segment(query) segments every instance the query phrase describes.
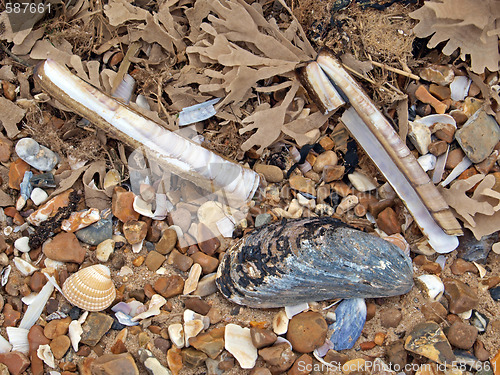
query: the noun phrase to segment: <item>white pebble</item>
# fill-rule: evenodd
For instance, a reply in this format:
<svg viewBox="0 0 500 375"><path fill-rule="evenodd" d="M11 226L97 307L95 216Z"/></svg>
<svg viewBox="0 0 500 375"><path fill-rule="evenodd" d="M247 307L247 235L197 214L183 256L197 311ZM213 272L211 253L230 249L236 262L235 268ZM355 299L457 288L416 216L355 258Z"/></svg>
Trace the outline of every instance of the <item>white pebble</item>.
<svg viewBox="0 0 500 375"><path fill-rule="evenodd" d="M254 367L258 356L257 350L253 344L250 333L250 329L241 327L235 324L228 324L225 329L224 342L225 340L225 349L235 357L242 369L250 369Z"/></svg>
<svg viewBox="0 0 500 375"><path fill-rule="evenodd" d="M351 182L355 189L361 192L370 191L376 189L377 187L376 183L374 179L370 178L364 174L357 171L354 172L348 175L348 178L350 182Z"/></svg>
<svg viewBox="0 0 500 375"><path fill-rule="evenodd" d="M30 197L34 204L37 206L43 203L48 199L48 194L42 189L37 187L33 189L33 190Z"/></svg>
<svg viewBox="0 0 500 375"><path fill-rule="evenodd" d="M185 344L184 335L183 325L180 323L175 323L168 326L168 334L170 339L174 345L175 346L179 349L183 348Z"/></svg>
<svg viewBox="0 0 500 375"><path fill-rule="evenodd" d="M96 249L96 257L99 261L104 263L108 261L110 256L114 251L115 241L112 239L107 239L100 243L99 244Z"/></svg>
<svg viewBox="0 0 500 375"><path fill-rule="evenodd" d="M24 253L26 253L30 251L29 242L29 238L25 236L18 239L14 242L14 247L18 250Z"/></svg>

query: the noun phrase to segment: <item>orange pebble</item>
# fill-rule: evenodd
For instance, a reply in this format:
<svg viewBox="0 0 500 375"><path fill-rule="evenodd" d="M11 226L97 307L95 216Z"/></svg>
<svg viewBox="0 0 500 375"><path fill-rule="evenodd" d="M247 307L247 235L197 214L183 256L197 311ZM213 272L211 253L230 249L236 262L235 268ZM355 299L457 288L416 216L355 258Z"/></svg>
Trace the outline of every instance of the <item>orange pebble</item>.
<svg viewBox="0 0 500 375"><path fill-rule="evenodd" d="M26 162L21 159L17 159L15 162L11 163L9 170L9 182L8 184L10 188L18 190L20 189L20 184L24 177L25 172L30 170L30 166Z"/></svg>
<svg viewBox="0 0 500 375"><path fill-rule="evenodd" d="M442 114L446 113L447 105L443 103L436 98L431 94L428 91L423 85L420 85L417 89L415 93L417 99L424 103L430 104L435 110L437 114Z"/></svg>
<svg viewBox="0 0 500 375"><path fill-rule="evenodd" d="M383 343L386 337L386 334L382 332L377 332L375 335L374 340L375 344L381 346Z"/></svg>

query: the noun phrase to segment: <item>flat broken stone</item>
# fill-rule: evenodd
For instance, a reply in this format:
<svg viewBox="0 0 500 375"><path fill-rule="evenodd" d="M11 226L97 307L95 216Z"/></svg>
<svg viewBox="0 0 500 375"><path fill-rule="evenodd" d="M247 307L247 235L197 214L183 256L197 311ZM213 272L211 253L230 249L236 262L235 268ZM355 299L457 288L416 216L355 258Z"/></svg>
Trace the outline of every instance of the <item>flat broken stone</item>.
<svg viewBox="0 0 500 375"><path fill-rule="evenodd" d="M412 352L423 356L441 364L452 364L456 359L451 347L444 333L436 322L424 322L416 325L410 333L405 342L405 349Z"/></svg>
<svg viewBox="0 0 500 375"><path fill-rule="evenodd" d="M138 369L133 357L130 353L123 353L121 354L105 354L99 357L92 362L91 366L91 371L93 375L139 375Z"/></svg>
<svg viewBox="0 0 500 375"><path fill-rule="evenodd" d="M82 328L83 332L81 338L81 343L92 347L96 345L102 337L111 327L113 323L113 318L108 315L103 313L94 312L89 315Z"/></svg>
<svg viewBox="0 0 500 375"><path fill-rule="evenodd" d="M225 349L234 356L243 369L250 369L254 367L258 356L258 353L252 342L250 330L249 328L244 328L235 324L228 324L225 329L225 333L224 337L225 341Z"/></svg>

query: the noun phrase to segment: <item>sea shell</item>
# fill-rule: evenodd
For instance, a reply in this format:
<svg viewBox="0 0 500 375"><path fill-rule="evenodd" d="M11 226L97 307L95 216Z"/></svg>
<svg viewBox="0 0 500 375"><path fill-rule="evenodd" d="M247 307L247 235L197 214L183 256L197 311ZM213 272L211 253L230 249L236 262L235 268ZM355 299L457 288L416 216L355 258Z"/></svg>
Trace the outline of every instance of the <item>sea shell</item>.
<svg viewBox="0 0 500 375"><path fill-rule="evenodd" d="M99 264L84 268L69 277L63 284L63 293L67 300L74 305L82 309L89 311L100 311L109 307L116 297L116 291L110 276L110 271L108 267Z"/></svg>
<svg viewBox="0 0 500 375"><path fill-rule="evenodd" d="M333 218L324 217L302 219L276 223L262 227L245 237L227 251L218 269L216 283L223 296L236 303L257 308L270 308L286 306L305 302L326 300L336 298L369 298L393 296L407 293L413 286L411 260L395 245L375 236L359 231Z"/></svg>

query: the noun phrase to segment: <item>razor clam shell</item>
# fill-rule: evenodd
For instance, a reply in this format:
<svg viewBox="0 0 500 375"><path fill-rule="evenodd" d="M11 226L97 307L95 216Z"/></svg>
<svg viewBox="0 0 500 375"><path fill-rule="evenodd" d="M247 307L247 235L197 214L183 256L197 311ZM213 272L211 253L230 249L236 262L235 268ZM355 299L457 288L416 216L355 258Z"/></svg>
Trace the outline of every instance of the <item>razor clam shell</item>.
<svg viewBox="0 0 500 375"><path fill-rule="evenodd" d="M365 132L371 132L390 158L411 184L419 196L423 204L427 207L434 219L448 235L462 235L463 233L460 225L437 189L419 165L416 159L388 122L357 83L343 68L330 51L324 50L318 54L317 62L333 82L340 87L354 109L365 125ZM382 171L381 165L377 165L391 184L393 179ZM372 155L372 159L378 164L377 157ZM363 148L367 146L364 142L359 142ZM402 197L407 205L408 201Z"/></svg>
<svg viewBox="0 0 500 375"><path fill-rule="evenodd" d="M169 169L173 173L192 182L208 191L212 191L224 196L235 206L243 205L252 198L259 184L259 177L254 171L229 160L201 146L194 142L164 128L143 116L136 111L95 88L71 73L68 69L49 59L38 65L34 74L35 81L49 94L70 109L93 123L116 138L136 149L145 149L150 157Z"/></svg>
<svg viewBox="0 0 500 375"><path fill-rule="evenodd" d="M223 295L233 302L255 308L273 308L313 301L318 301L336 298L370 298L400 295L408 292L413 285L411 260L396 246L378 237L357 230L333 218L323 217L278 222L260 228L244 238L227 251L218 269L216 284Z"/></svg>

